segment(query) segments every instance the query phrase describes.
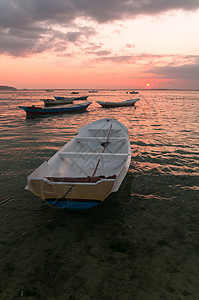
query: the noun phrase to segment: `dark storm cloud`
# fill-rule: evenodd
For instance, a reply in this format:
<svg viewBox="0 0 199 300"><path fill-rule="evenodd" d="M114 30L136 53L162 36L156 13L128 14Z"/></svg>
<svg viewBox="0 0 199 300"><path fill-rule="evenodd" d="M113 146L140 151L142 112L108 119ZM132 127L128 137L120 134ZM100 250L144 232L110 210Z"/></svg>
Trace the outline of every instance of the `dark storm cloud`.
<svg viewBox="0 0 199 300"><path fill-rule="evenodd" d="M199 4L198 0L166 0L168 1L162 0L102 0L74 0L75 5L78 10L79 11L86 16L90 16L99 22L104 22L122 19L125 17L134 17L138 15L153 15L165 12L169 10L183 10L187 11L191 10L195 10L199 8Z"/></svg>
<svg viewBox="0 0 199 300"><path fill-rule="evenodd" d="M83 37L81 36L88 37L95 34L95 29L87 27L76 26L73 22L79 14L77 9L72 2L61 0L56 1L46 0L12 0L14 1L6 0L0 0L0 54L6 54L14 56L26 56L29 54L39 53L49 49L57 51L57 49L62 50L66 48L68 42L74 43ZM63 26L65 33L59 29L53 30L59 26Z"/></svg>
<svg viewBox="0 0 199 300"><path fill-rule="evenodd" d="M58 44L61 49L67 46L67 42L77 42L82 36L87 37L95 34L95 28L83 29L73 22L79 17L82 17L94 20L100 23L105 23L110 21L119 20L126 18L133 18L139 15L153 15L165 12L169 10L177 9L189 11L199 9L199 1L197 0L145 0L95 0L6 0L0 0L0 54L4 53L15 56L24 56L30 54L44 51L48 49L56 48ZM65 29L65 34L57 29L53 30L56 25ZM73 30L70 29L72 25Z"/></svg>

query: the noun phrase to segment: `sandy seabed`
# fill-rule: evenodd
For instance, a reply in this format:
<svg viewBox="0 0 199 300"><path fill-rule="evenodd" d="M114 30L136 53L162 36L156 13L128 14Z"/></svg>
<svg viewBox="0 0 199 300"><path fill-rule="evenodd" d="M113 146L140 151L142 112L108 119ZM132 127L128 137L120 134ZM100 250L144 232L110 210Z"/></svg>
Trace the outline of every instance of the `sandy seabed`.
<svg viewBox="0 0 199 300"><path fill-rule="evenodd" d="M145 195L141 195L143 180L133 179L134 183L133 194L129 176L124 182L119 192L110 196L102 205L90 210L80 213L69 213L49 207L28 192L24 192L21 206L16 207L14 202L4 206L1 210L0 249L0 299L5 300L21 299L76 300L180 300L199 299L199 216L198 191L190 190L178 195L174 194L167 198L166 191L161 197L153 192L153 184L149 184L150 188L145 190Z"/></svg>

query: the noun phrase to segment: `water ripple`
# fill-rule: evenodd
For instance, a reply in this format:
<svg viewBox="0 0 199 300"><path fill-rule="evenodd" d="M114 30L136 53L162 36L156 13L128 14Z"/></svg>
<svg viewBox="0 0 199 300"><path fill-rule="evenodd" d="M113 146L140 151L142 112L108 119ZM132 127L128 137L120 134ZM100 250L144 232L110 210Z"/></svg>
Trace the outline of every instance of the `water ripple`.
<svg viewBox="0 0 199 300"><path fill-rule="evenodd" d="M40 99L47 97L45 91L23 91L0 93L0 119L1 141L0 148L1 162L0 174L2 179L0 185L2 205L9 202L17 190L19 196L22 192L28 175L45 160L47 160L79 131L78 129L88 123L101 118L114 118L121 122L128 127L132 151L132 159L129 172L134 183L138 177L137 186L140 186L140 180L144 180L142 190L151 195L158 195L147 190L148 185L151 189L164 192L160 197L173 197L173 193L188 190L197 191L198 183L195 178L199 175L198 164L199 158L198 151L199 147L198 132L199 92L181 91L140 91L140 100L136 105L136 109L131 107L104 109L97 104L96 100L109 101L116 101L127 100L129 96L122 90L115 91L99 91L97 95L89 95L89 99L92 103L89 108L87 113L57 116L51 116L44 118L26 119L25 114L22 110L18 109L18 105L44 104ZM58 94L67 96L71 91L59 91ZM151 183L150 178L156 180ZM82 94L87 93L82 90Z"/></svg>

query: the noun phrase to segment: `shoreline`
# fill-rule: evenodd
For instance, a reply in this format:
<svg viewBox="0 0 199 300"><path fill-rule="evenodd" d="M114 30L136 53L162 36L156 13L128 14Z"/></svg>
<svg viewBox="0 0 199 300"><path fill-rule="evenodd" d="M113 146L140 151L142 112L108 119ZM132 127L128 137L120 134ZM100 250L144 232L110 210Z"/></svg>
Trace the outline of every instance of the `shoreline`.
<svg viewBox="0 0 199 300"><path fill-rule="evenodd" d="M129 185L132 179L129 175L118 193L108 197L102 205L81 213L70 213L49 207L45 204L41 204L40 200L36 201L34 196L26 195L27 204L19 212L22 220L12 228L13 216L7 215L4 219L5 224L10 224L1 243L3 252L1 256L1 289L0 295L2 300L18 299L22 297L29 299L69 300L74 299L92 300L105 299L114 300L118 299L122 300L191 299L197 299L199 294L198 257L198 227L199 213L196 209L197 204L194 199L195 192L189 196L189 201L182 195L172 198L134 194L130 196ZM139 185L135 190L139 190Z"/></svg>

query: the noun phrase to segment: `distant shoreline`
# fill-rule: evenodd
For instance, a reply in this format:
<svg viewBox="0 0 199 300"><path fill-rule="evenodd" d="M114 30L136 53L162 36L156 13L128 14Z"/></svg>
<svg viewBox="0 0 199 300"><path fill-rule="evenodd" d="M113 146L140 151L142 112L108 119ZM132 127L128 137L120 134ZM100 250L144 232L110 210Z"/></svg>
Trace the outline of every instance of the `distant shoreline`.
<svg viewBox="0 0 199 300"><path fill-rule="evenodd" d="M13 91L14 90L18 90L14 87L8 86L0 86L0 90L2 91L7 90L5 91L9 90Z"/></svg>
<svg viewBox="0 0 199 300"><path fill-rule="evenodd" d="M46 91L46 89L44 88L24 88L18 89L14 87L8 86L0 86L0 91L37 91L42 90ZM175 91L199 91L199 89L189 89L171 88L172 89L164 88L166 89L162 88L162 89L138 88L139 89L134 89L132 90L141 91L162 91L170 91L168 90ZM53 91L58 91L73 90L77 90L81 91L91 90L88 88L67 88L53 88ZM130 91L133 89L127 88L115 88L114 90L110 88L100 88L96 90L102 91L109 90L117 91L122 90L126 91Z"/></svg>

